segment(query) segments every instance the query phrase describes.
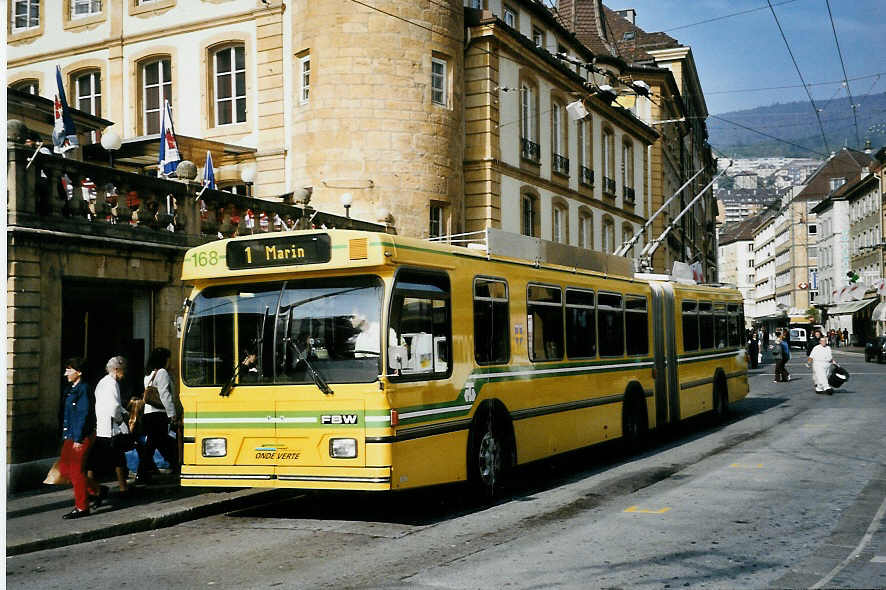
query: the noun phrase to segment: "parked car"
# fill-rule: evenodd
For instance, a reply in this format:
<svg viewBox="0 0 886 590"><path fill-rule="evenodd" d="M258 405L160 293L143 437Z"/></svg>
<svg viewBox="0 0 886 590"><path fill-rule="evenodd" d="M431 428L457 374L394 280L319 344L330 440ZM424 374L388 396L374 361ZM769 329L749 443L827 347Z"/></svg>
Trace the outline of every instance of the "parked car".
<svg viewBox="0 0 886 590"><path fill-rule="evenodd" d="M886 360L886 336L880 336L866 343L865 348L865 358L866 362L871 362L875 360L879 363Z"/></svg>

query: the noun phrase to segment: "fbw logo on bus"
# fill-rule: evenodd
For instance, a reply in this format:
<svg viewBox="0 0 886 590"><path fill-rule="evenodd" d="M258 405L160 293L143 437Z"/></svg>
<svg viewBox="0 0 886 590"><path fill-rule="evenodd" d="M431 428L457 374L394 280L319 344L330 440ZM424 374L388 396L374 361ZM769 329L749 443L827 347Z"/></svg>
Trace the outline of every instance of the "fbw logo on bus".
<svg viewBox="0 0 886 590"><path fill-rule="evenodd" d="M341 415L321 415L321 424L331 424L335 425L346 424L358 424L358 414L343 414Z"/></svg>

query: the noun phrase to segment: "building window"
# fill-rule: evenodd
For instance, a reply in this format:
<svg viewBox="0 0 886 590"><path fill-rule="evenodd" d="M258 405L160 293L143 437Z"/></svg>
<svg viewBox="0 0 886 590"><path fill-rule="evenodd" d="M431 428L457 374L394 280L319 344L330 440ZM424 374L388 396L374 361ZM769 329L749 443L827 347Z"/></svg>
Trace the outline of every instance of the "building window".
<svg viewBox="0 0 886 590"><path fill-rule="evenodd" d="M482 0L470 0L469 2L470 8L477 9L482 9Z"/></svg>
<svg viewBox="0 0 886 590"><path fill-rule="evenodd" d="M101 76L99 70L94 70L84 73L80 73L73 78L73 83L75 90L75 95L76 105L79 110L97 116L101 116Z"/></svg>
<svg viewBox="0 0 886 590"><path fill-rule="evenodd" d="M614 142L614 134L609 128L603 129L602 140L602 161L604 178L603 181L603 192L611 195L615 195L615 184L614 175L615 171L614 152L615 145Z"/></svg>
<svg viewBox="0 0 886 590"><path fill-rule="evenodd" d="M39 8L40 0L15 0L14 4L13 25L13 31L19 31L38 27L40 23L39 18Z"/></svg>
<svg viewBox="0 0 886 590"><path fill-rule="evenodd" d="M568 244L568 211L567 207L564 203L554 202L552 209L552 241L565 244Z"/></svg>
<svg viewBox="0 0 886 590"><path fill-rule="evenodd" d="M628 223L623 224L622 237L622 243L625 244L634 237L634 231L633 226Z"/></svg>
<svg viewBox="0 0 886 590"><path fill-rule="evenodd" d="M437 205L431 205L429 209L429 237L439 237L445 235L444 220L444 207Z"/></svg>
<svg viewBox="0 0 886 590"><path fill-rule="evenodd" d="M536 141L537 133L537 116L536 93L534 88L524 81L521 85L520 99L521 103L521 157L537 164L540 159L540 148Z"/></svg>
<svg viewBox="0 0 886 590"><path fill-rule="evenodd" d="M632 144L627 141L623 143L622 150L622 183L625 188L632 188L634 183L634 165L633 148Z"/></svg>
<svg viewBox="0 0 886 590"><path fill-rule="evenodd" d="M532 27L532 38L535 45L541 49L544 45L544 34L542 30L536 27Z"/></svg>
<svg viewBox="0 0 886 590"><path fill-rule="evenodd" d="M838 178L830 178L830 190L833 191L837 190L841 186L846 183L846 179L842 177Z"/></svg>
<svg viewBox="0 0 886 590"><path fill-rule="evenodd" d="M161 120L164 100L172 102L171 85L171 59L163 58L142 64L141 68L142 90L142 133L147 135L160 133Z"/></svg>
<svg viewBox="0 0 886 590"><path fill-rule="evenodd" d="M593 223L591 214L587 211L579 211L578 234L578 246L585 249L592 249Z"/></svg>
<svg viewBox="0 0 886 590"><path fill-rule="evenodd" d="M628 31L624 32L623 37L623 41L627 41L634 40L636 37L636 31L630 30L632 31Z"/></svg>
<svg viewBox="0 0 886 590"><path fill-rule="evenodd" d="M817 233L817 226L814 224L810 224L808 227L808 233L811 235L816 235Z"/></svg>
<svg viewBox="0 0 886 590"><path fill-rule="evenodd" d="M102 11L101 0L71 0L71 18L80 18L98 14Z"/></svg>
<svg viewBox="0 0 886 590"><path fill-rule="evenodd" d="M447 86L448 75L447 70L447 62L441 58L432 57L431 62L431 81L432 103L439 105L444 107L448 105Z"/></svg>
<svg viewBox="0 0 886 590"><path fill-rule="evenodd" d="M518 28L517 23L517 13L514 9L509 6L505 5L504 7L503 14L504 18L503 19L506 25L516 30Z"/></svg>
<svg viewBox="0 0 886 590"><path fill-rule="evenodd" d="M245 50L242 45L226 47L217 51L213 54L214 76L214 103L215 125L218 126L246 122L246 83Z"/></svg>
<svg viewBox="0 0 886 590"><path fill-rule="evenodd" d="M310 72L311 68L310 55L307 55L300 58L300 103L305 104L309 102L310 84Z"/></svg>
<svg viewBox="0 0 886 590"><path fill-rule="evenodd" d="M28 93L34 95L39 95L39 84L38 80L34 79L25 79L17 82L11 85L11 88L18 91Z"/></svg>
<svg viewBox="0 0 886 590"><path fill-rule="evenodd" d="M553 101L551 116L552 134L552 168L554 172L565 175L569 175L569 161L566 153L568 142L566 134L566 123L565 110L561 104Z"/></svg>
<svg viewBox="0 0 886 590"><path fill-rule="evenodd" d="M521 233L524 235L538 237L538 204L537 197L528 193L524 193L521 198Z"/></svg>
<svg viewBox="0 0 886 590"><path fill-rule="evenodd" d="M602 250L606 253L613 253L615 250L615 226L613 220L607 216L603 221L602 236L603 243L602 244Z"/></svg>

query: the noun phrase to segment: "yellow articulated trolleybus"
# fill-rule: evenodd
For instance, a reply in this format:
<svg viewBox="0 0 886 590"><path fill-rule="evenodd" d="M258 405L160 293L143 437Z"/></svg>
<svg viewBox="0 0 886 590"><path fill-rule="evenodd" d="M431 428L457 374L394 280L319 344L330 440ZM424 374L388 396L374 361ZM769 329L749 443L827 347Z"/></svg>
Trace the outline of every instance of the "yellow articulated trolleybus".
<svg viewBox="0 0 886 590"><path fill-rule="evenodd" d="M494 495L509 467L620 437L633 447L651 430L709 411L721 414L748 393L741 296L735 289L635 278L623 259L488 229L485 248L457 246L384 234L344 230L312 230L241 237L209 243L187 252L182 278L195 286L187 302L181 345L181 400L184 411L182 484L193 486L244 486L366 490L393 490L468 480L483 494Z"/></svg>

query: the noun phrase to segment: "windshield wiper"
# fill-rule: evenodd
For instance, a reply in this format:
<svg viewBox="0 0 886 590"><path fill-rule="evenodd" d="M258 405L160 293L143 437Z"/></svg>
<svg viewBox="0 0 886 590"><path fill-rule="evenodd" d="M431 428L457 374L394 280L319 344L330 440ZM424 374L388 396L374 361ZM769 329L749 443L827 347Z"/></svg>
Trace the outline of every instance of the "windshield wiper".
<svg viewBox="0 0 886 590"><path fill-rule="evenodd" d="M241 369L244 367L250 368L254 366L261 366L259 359L261 354L265 330L269 313L269 307L267 305L262 319L261 330L257 337L251 343L255 352L251 352L248 347L245 358L234 367L233 373L230 379L222 388L219 393L219 396L226 397L230 395L240 374Z"/></svg>
<svg viewBox="0 0 886 590"><path fill-rule="evenodd" d="M325 394L330 395L334 393L314 366L310 362L308 358L309 348L304 354L290 338L288 343L293 349L296 355L296 367L299 361L303 361L316 386Z"/></svg>

